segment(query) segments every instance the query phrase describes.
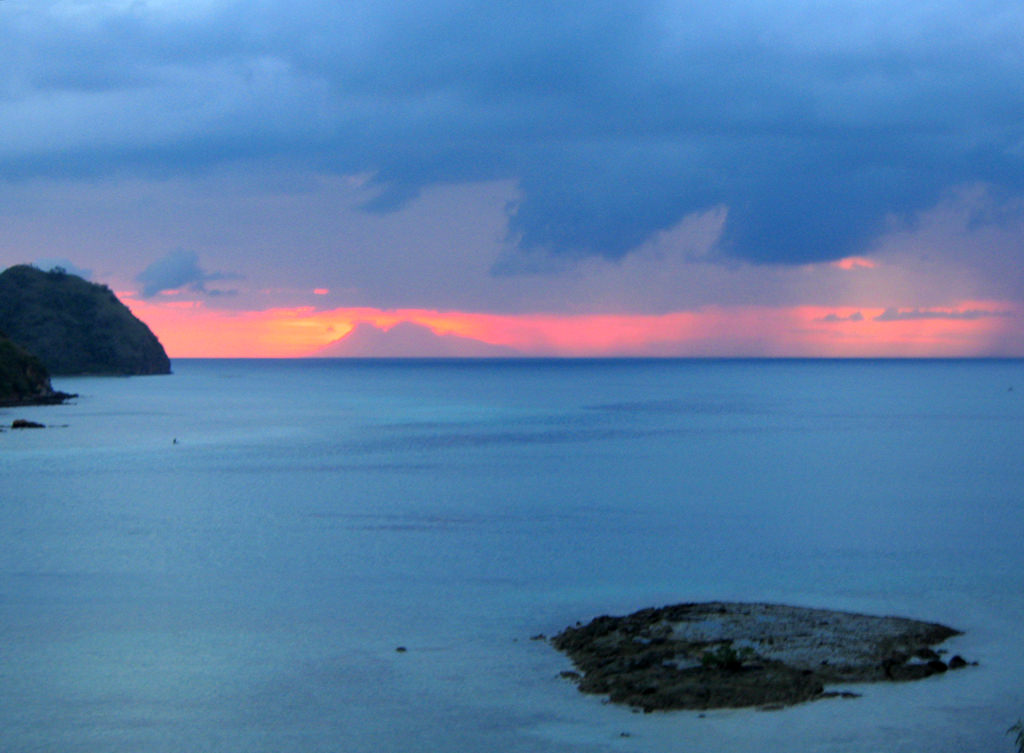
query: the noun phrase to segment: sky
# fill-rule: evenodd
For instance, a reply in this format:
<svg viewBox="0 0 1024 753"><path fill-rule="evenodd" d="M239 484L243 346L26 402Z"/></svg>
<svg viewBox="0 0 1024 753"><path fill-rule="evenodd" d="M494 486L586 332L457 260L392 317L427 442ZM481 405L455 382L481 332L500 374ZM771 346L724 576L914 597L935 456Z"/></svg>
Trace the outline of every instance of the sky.
<svg viewBox="0 0 1024 753"><path fill-rule="evenodd" d="M109 286L159 337L172 357L413 356L806 356L817 357L1024 356L1024 5L1017 0L720 0L714 3L643 0L329 2L308 0L1 0L0 28L0 265L58 266Z"/></svg>

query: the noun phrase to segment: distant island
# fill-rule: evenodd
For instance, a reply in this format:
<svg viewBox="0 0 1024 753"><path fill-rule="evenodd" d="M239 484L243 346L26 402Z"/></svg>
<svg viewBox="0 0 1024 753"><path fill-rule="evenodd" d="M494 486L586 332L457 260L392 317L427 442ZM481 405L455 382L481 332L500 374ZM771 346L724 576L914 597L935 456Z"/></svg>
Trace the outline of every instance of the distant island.
<svg viewBox="0 0 1024 753"><path fill-rule="evenodd" d="M576 682L582 692L607 695L610 700L648 712L657 710L756 707L770 709L821 698L857 695L849 691L826 691L833 684L915 680L968 666L969 662L956 655L946 661L934 647L960 632L944 625L897 617L882 617L773 604L712 602L644 609L624 617L601 616L585 625L570 626L550 640L553 646L568 655L579 670L561 673Z"/></svg>
<svg viewBox="0 0 1024 753"><path fill-rule="evenodd" d="M16 345L36 357L51 375L142 375L170 373L170 360L156 336L122 304L108 287L89 282L60 268L44 271L28 265L17 265L0 273L0 330Z"/></svg>

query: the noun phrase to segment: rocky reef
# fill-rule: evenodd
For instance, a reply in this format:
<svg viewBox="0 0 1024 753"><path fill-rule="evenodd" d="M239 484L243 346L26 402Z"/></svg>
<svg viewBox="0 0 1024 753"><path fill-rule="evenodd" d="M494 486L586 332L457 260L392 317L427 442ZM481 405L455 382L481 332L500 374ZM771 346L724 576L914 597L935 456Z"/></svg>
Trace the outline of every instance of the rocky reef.
<svg viewBox="0 0 1024 753"><path fill-rule="evenodd" d="M934 647L960 632L944 625L896 617L879 617L835 611L759 603L710 602L645 609L624 617L601 616L585 625L570 626L550 640L553 646L569 656L579 671L562 673L577 682L581 692L607 695L611 701L644 710L699 709L742 707L775 708L831 696L856 694L825 689L832 684L914 680L968 665L959 655L946 661Z"/></svg>
<svg viewBox="0 0 1024 753"><path fill-rule="evenodd" d="M95 284L60 269L45 271L26 265L17 265L0 273L0 328L13 342L39 359L51 375L87 374L116 375L170 374L170 362L161 344L149 328L129 311L106 286Z"/></svg>

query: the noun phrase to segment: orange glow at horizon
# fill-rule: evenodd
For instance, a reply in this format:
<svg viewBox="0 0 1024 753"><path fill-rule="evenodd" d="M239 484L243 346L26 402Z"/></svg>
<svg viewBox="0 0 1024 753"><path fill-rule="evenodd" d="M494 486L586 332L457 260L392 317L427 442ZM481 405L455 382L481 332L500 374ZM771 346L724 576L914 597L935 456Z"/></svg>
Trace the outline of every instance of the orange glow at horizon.
<svg viewBox="0 0 1024 753"><path fill-rule="evenodd" d="M416 309L341 308L321 311L311 306L236 312L209 308L200 301L153 302L124 296L127 306L154 330L171 357L309 357L349 333L358 323L367 323L385 331L404 321L428 328L436 335L454 335L492 345L509 347L524 355L576 357L597 356L938 357L965 357L998 354L1024 355L1024 339L1014 326L1022 313L1004 302L962 302L951 311L1000 311L1005 315L960 318L941 314L887 321L877 319L885 309L873 308L802 306L780 307L712 307L661 314L504 314Z"/></svg>
<svg viewBox="0 0 1024 753"><path fill-rule="evenodd" d="M989 301L961 301L956 307L924 310L922 316L888 320L881 318L889 309L844 307L840 308L800 307L796 309L821 351L821 355L840 357L982 357L995 354L1024 354L1024 340L1015 324L1023 312L1010 303ZM991 312L986 316L958 318L956 314L970 311ZM914 309L899 309L905 313L922 310ZM826 321L830 315L836 318Z"/></svg>

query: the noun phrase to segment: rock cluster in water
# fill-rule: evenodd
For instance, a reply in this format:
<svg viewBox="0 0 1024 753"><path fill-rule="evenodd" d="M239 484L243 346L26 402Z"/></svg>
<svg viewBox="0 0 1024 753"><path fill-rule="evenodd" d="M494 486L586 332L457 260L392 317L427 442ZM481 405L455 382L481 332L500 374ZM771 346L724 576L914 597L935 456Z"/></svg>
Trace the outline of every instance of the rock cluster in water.
<svg viewBox="0 0 1024 753"><path fill-rule="evenodd" d="M713 602L645 609L624 617L601 616L585 625L570 626L550 640L553 646L570 657L580 672L562 673L577 682L581 692L607 695L611 701L649 711L675 709L704 709L739 707L775 708L825 697L855 694L826 691L826 686L842 683L915 680L969 664L958 655L946 661L933 647L960 633L944 625L896 617L882 617L772 604Z"/></svg>

